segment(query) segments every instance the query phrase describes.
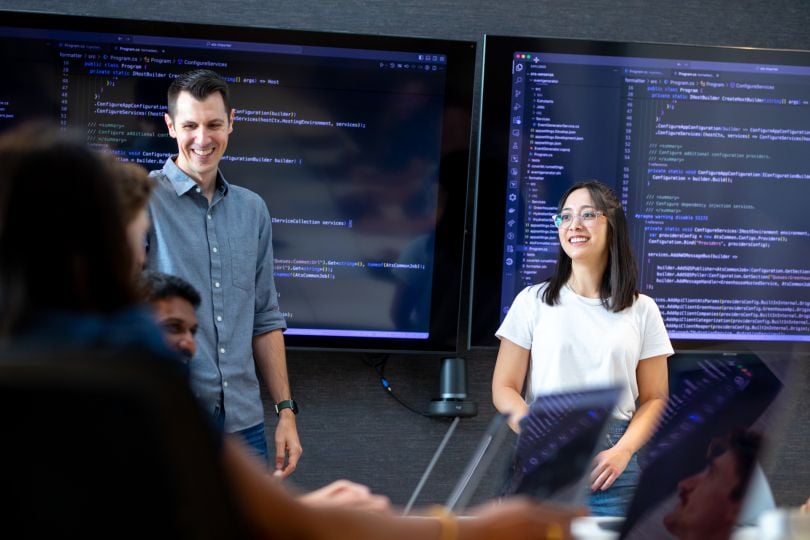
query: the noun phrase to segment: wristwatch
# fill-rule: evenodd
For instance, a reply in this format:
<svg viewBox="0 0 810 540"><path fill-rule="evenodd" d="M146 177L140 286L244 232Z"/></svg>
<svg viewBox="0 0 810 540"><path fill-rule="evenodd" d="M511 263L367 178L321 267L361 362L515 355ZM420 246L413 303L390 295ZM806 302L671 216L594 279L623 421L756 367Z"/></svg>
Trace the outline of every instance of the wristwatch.
<svg viewBox="0 0 810 540"><path fill-rule="evenodd" d="M299 411L298 406L294 399L284 400L279 402L274 405L275 411L278 416L281 410L286 409L291 409L293 413L297 415Z"/></svg>

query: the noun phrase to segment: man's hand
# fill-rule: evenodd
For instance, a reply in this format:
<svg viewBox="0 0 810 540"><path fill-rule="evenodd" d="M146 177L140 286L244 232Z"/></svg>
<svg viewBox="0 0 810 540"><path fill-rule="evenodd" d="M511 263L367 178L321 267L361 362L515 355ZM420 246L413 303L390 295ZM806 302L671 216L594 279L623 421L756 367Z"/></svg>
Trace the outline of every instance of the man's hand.
<svg viewBox="0 0 810 540"><path fill-rule="evenodd" d="M282 400L290 399L291 393L288 379L284 341L282 331L277 329L253 337L253 353L256 366L266 383L271 397L277 403ZM286 408L279 411L278 421L275 432L275 468L274 475L283 478L289 476L295 469L302 453L302 448L297 431L295 415L291 409Z"/></svg>
<svg viewBox="0 0 810 540"><path fill-rule="evenodd" d="M302 453L302 448L297 431L297 427L294 413L290 409L285 409L280 412L277 425L275 432L275 447L276 451L275 460L275 471L274 475L284 478L288 477L295 469Z"/></svg>
<svg viewBox="0 0 810 540"><path fill-rule="evenodd" d="M591 473L590 479L592 483L591 488L593 492L607 490L623 472L626 468L632 456L632 452L622 448L617 445L601 452L594 459L594 467Z"/></svg>

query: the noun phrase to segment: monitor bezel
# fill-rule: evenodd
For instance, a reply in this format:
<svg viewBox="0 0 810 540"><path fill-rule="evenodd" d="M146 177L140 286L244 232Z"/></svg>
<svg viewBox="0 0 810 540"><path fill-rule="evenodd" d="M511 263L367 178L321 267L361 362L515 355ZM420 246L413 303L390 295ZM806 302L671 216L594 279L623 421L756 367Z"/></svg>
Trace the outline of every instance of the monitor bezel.
<svg viewBox="0 0 810 540"><path fill-rule="evenodd" d="M504 247L504 223L506 190L505 173L507 169L509 113L511 98L511 68L514 52L537 52L722 62L756 63L792 66L810 66L810 51L740 47L560 38L556 37L485 35L483 50L483 83L479 111L478 167L474 183L475 204L472 228L472 272L468 308L467 345L470 350L498 347L498 339L494 336L500 321L500 298L493 304L491 296L498 296L502 279L502 259ZM672 339L673 346L678 352L707 351L738 353L765 351L793 351L799 354L810 355L810 342L789 341Z"/></svg>
<svg viewBox="0 0 810 540"><path fill-rule="evenodd" d="M24 11L0 10L0 26L49 30L198 39L202 38L229 41L387 51L418 52L434 51L447 56L444 111L451 107L466 111L461 136L452 140L447 130L443 130L441 156L443 161L451 151L462 147L463 157L456 160L460 164L455 170L442 172L449 175L443 182L452 192L447 204L459 205L453 215L466 216L470 181L472 110L475 81L476 42L433 38L284 29L254 26L235 26L139 19L123 19ZM435 335L435 318L431 318L431 330L427 339L416 339L290 335L285 338L288 348L304 350L352 351L376 353L393 353L444 354L456 352L460 343L458 317L461 312L464 246L467 235L465 221L440 224L448 229L439 237L450 239L443 244L438 241L434 252L449 256L448 271L458 271L452 285L432 295L431 314L436 310L436 299L439 294L456 309L457 316L453 335Z"/></svg>

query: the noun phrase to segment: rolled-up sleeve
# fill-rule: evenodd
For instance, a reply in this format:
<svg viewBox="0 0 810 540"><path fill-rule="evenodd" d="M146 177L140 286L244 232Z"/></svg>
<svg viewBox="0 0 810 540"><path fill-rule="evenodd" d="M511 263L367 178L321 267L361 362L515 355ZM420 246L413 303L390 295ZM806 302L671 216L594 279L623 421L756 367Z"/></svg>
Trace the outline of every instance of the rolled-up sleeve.
<svg viewBox="0 0 810 540"><path fill-rule="evenodd" d="M257 202L262 207L259 209L258 244L256 263L255 304L255 313L253 331L253 336L260 335L278 329L286 329L286 321L279 307L278 296L274 280L274 265L272 241L272 228L269 212L263 200Z"/></svg>

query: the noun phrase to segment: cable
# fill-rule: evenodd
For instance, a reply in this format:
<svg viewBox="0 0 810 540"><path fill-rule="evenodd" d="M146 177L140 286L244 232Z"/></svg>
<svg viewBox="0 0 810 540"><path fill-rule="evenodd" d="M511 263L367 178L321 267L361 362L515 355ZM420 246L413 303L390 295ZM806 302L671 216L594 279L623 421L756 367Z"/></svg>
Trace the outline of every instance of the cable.
<svg viewBox="0 0 810 540"><path fill-rule="evenodd" d="M377 360L367 359L364 355L363 362L368 366L373 368L378 375L381 386L395 401L410 411L423 417L432 418L432 416L428 413L420 410L407 402L394 393L390 382L384 375L385 368L389 355L383 353Z"/></svg>

